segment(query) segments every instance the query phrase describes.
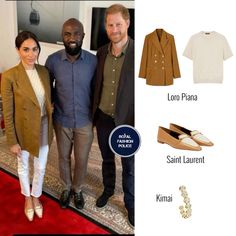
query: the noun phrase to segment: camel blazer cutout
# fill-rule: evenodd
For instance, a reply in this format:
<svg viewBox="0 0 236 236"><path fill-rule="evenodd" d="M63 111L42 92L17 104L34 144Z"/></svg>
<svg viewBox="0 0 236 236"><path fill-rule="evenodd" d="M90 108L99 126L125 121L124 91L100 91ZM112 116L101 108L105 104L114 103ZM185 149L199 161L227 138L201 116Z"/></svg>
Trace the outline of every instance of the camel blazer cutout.
<svg viewBox="0 0 236 236"><path fill-rule="evenodd" d="M39 106L38 101L26 72L21 62L20 64L10 69L2 74L2 78L1 85L2 89L3 111L6 130L7 141L10 146L14 145L18 143L21 146L22 150L26 150L34 156L38 157L40 144L41 111ZM51 94L49 74L46 68L40 65L35 64L35 66L42 83L45 90L46 108L48 119L48 144L50 145L53 137L52 120Z"/></svg>
<svg viewBox="0 0 236 236"><path fill-rule="evenodd" d="M175 44L174 36L166 32L162 29L157 29L145 37L140 67L139 77L146 79L146 84L151 85L155 85L160 86L173 84L173 79L181 77L179 67L176 49Z"/></svg>

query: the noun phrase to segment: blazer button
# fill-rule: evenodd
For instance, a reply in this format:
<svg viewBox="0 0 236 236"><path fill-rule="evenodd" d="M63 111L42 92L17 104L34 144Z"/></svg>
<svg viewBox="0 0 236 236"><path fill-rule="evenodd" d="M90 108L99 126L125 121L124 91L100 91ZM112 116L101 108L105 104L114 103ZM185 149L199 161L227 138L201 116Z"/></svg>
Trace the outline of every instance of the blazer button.
<svg viewBox="0 0 236 236"><path fill-rule="evenodd" d="M163 70L166 68L162 67L162 71Z"/></svg>
<svg viewBox="0 0 236 236"><path fill-rule="evenodd" d="M164 58L164 55L162 55L162 58Z"/></svg>

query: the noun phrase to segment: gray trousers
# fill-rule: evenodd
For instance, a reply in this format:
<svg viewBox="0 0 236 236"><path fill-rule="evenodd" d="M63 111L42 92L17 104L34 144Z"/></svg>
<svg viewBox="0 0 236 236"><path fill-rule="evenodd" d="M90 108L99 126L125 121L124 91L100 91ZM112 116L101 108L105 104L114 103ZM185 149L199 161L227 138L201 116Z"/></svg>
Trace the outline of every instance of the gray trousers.
<svg viewBox="0 0 236 236"><path fill-rule="evenodd" d="M56 122L54 122L54 127L56 136L57 144L59 159L59 166L60 176L63 186L63 190L69 190L71 189L78 193L81 189L87 170L87 166L89 154L91 147L93 139L93 131L91 123L84 127L78 128L67 128L62 126ZM74 158L75 162L74 171L72 171L71 160L72 148L74 148Z"/></svg>

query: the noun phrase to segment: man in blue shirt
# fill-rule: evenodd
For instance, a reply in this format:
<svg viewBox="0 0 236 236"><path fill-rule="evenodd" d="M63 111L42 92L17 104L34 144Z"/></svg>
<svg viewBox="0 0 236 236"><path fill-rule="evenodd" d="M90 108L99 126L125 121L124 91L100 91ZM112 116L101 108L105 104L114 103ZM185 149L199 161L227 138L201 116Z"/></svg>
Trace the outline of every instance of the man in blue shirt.
<svg viewBox="0 0 236 236"><path fill-rule="evenodd" d="M60 175L63 186L63 191L60 198L60 204L62 208L68 207L72 194L74 197L75 206L79 209L84 208L84 199L82 193L82 185L86 174L88 158L89 153L93 139L93 132L91 118L91 97L92 95L91 86L95 71L97 62L96 56L82 49L82 45L84 36L84 31L82 23L75 18L71 18L63 24L62 32L62 36L65 49L56 52L49 56L45 64L49 70L53 86L53 94L54 112L53 116L55 133L56 135L59 159L59 165ZM71 158L72 148L74 148L75 165L73 175L71 168Z"/></svg>

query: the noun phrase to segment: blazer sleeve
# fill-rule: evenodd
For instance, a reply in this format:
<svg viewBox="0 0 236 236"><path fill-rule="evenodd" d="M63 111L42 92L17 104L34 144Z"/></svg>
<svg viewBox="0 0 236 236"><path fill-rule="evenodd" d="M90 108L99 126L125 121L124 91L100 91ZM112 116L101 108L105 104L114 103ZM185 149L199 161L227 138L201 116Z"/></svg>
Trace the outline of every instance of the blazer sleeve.
<svg viewBox="0 0 236 236"><path fill-rule="evenodd" d="M145 38L142 54L140 66L139 75L140 78L146 78L147 74L147 69L148 53L148 40L146 36Z"/></svg>
<svg viewBox="0 0 236 236"><path fill-rule="evenodd" d="M52 61L50 57L51 56L49 56L46 61L45 66L47 69L49 73L50 84L51 92L51 103L53 104L55 100L55 77L53 71L53 66Z"/></svg>
<svg viewBox="0 0 236 236"><path fill-rule="evenodd" d="M177 55L177 53L175 43L174 37L173 36L171 48L172 51L171 56L172 54L172 59L173 73L173 77L176 78L180 78L181 76L179 66Z"/></svg>
<svg viewBox="0 0 236 236"><path fill-rule="evenodd" d="M1 86L2 102L3 106L3 110L4 120L6 131L7 141L10 146L14 145L18 143L16 133L14 121L14 99L13 90L12 81L9 77L9 72L7 75L3 73L2 77Z"/></svg>

